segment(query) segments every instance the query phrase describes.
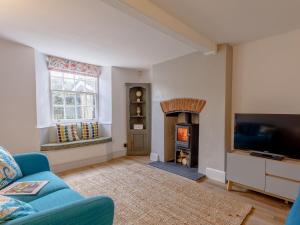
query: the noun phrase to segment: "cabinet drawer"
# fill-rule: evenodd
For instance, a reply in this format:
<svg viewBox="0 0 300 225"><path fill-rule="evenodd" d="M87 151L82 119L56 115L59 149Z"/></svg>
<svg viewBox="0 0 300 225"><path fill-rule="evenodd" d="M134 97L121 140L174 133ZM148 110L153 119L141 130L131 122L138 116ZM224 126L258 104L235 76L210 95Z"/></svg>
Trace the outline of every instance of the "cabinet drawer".
<svg viewBox="0 0 300 225"><path fill-rule="evenodd" d="M300 165L291 163L286 163L288 162L282 161L266 160L266 174L272 175L285 178L291 179L300 182Z"/></svg>
<svg viewBox="0 0 300 225"><path fill-rule="evenodd" d="M244 155L233 153L228 153L227 156L227 179L237 183L241 184L258 189L264 191L265 187L265 159L256 157L253 157L248 155Z"/></svg>
<svg viewBox="0 0 300 225"><path fill-rule="evenodd" d="M266 176L266 187L265 192L280 196L293 200L295 200L297 196L300 183L292 181L279 178L270 176Z"/></svg>

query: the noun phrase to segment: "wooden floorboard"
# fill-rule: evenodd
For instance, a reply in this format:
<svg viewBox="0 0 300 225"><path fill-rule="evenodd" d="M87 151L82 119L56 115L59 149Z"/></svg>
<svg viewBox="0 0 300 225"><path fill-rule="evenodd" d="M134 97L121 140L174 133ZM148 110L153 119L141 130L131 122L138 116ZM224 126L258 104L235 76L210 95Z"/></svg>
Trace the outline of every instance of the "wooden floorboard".
<svg viewBox="0 0 300 225"><path fill-rule="evenodd" d="M290 204L285 204L283 200L272 197L259 193L240 188L234 186L234 190L229 192L226 189L226 185L215 181L205 178L197 182L204 187L214 191L229 195L253 206L253 209L251 213L246 219L243 224L246 225L284 225L285 220L289 210L291 206ZM144 164L144 165L149 163L149 157L139 156L127 156L99 164L86 167L63 172L59 174L62 178L67 179L73 176L84 176L97 171L102 168L104 169L118 167L121 165L129 165L135 163Z"/></svg>

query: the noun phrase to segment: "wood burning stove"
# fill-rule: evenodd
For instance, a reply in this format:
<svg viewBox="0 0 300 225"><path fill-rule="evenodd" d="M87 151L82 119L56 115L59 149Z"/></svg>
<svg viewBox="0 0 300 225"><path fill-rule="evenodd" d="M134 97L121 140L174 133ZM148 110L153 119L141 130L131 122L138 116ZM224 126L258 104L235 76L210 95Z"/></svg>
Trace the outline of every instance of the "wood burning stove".
<svg viewBox="0 0 300 225"><path fill-rule="evenodd" d="M199 125L197 124L185 123L178 123L177 125L176 123L175 134L175 162L189 167L193 167L198 165L198 152L199 130Z"/></svg>
<svg viewBox="0 0 300 225"><path fill-rule="evenodd" d="M176 127L176 145L185 148L189 148L190 146L190 125L186 124L177 124Z"/></svg>

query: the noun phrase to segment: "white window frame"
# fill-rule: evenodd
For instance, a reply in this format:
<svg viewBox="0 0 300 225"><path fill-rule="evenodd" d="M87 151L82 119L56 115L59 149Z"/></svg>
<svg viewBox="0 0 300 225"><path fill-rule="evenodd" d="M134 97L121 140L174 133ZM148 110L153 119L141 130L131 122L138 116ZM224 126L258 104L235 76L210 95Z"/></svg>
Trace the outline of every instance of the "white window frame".
<svg viewBox="0 0 300 225"><path fill-rule="evenodd" d="M98 121L99 101L99 77L93 76L92 77L96 78L96 91L95 93L83 91L74 91L56 90L52 90L52 83L51 79L52 75L51 74L52 70L49 70L49 84L50 90L49 88L50 94L50 101L51 115L51 119L53 124L62 123L68 124L69 123L91 122L96 122ZM55 119L54 116L54 110L53 97L52 93L54 92L61 92L65 95L67 93L75 94L93 94L96 96L95 101L95 118L91 119L77 119L77 100L75 96L75 115L76 119ZM77 75L76 73L69 72L55 71L53 72L59 72L63 74L66 73L70 74ZM65 116L66 105L65 96L64 98L64 102L63 106L64 110L64 114ZM64 86L64 81L65 77L63 75L62 80ZM89 75L84 75L78 74L78 75L84 76L88 76Z"/></svg>

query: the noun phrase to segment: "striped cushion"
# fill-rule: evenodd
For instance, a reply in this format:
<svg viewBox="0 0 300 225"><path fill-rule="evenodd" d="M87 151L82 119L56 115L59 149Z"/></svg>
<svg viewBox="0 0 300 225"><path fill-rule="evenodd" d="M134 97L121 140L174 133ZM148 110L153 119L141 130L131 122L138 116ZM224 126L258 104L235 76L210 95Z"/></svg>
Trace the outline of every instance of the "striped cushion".
<svg viewBox="0 0 300 225"><path fill-rule="evenodd" d="M58 143L69 142L73 141L77 141L80 140L77 134L77 126L76 124L68 125L57 124L57 139Z"/></svg>
<svg viewBox="0 0 300 225"><path fill-rule="evenodd" d="M82 138L83 140L99 138L100 137L99 126L98 122L94 122L92 123L81 123L82 134Z"/></svg>

